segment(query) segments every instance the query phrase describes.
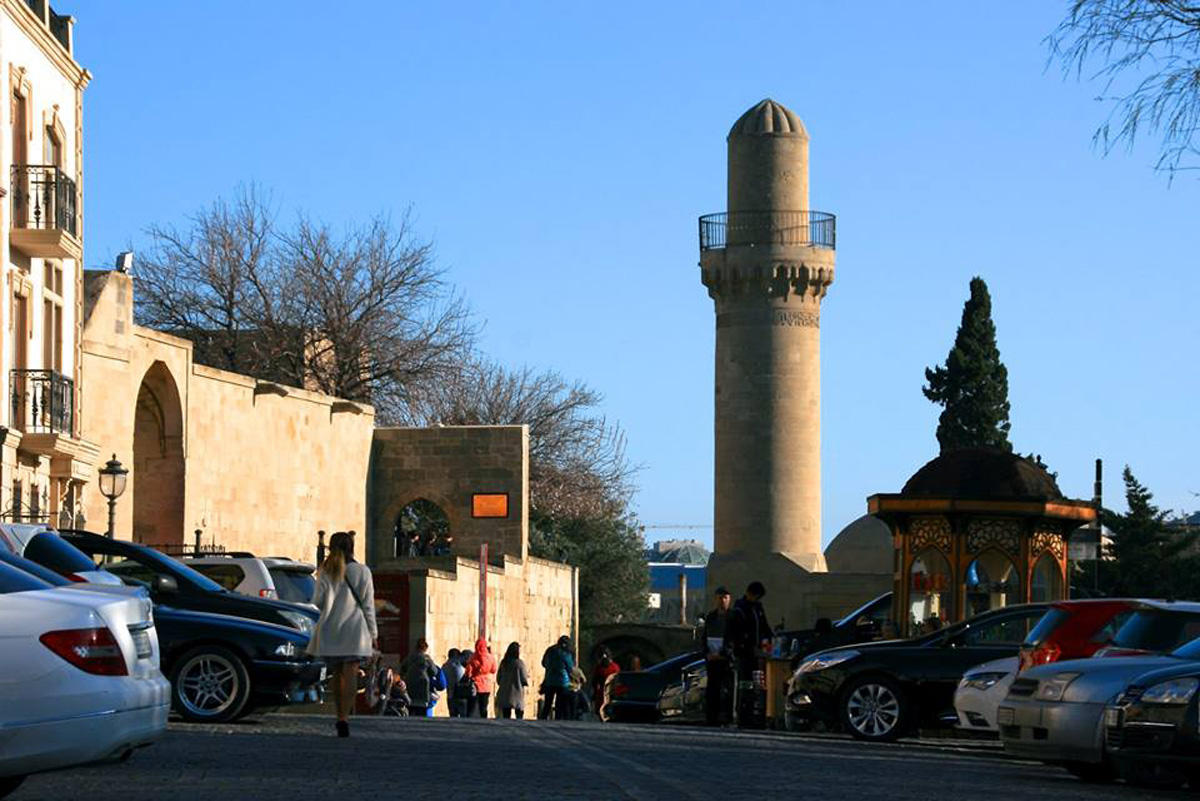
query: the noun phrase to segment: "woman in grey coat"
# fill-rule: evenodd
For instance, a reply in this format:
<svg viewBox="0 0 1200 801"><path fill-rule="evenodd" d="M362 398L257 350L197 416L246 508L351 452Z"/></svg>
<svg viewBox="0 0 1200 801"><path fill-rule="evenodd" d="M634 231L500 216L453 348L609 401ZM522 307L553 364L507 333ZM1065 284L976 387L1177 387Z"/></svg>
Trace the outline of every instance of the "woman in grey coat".
<svg viewBox="0 0 1200 801"><path fill-rule="evenodd" d="M530 684L527 667L519 656L519 644L512 641L499 665L496 682L496 702L504 718L512 718L514 711L516 719L523 719L525 688Z"/></svg>

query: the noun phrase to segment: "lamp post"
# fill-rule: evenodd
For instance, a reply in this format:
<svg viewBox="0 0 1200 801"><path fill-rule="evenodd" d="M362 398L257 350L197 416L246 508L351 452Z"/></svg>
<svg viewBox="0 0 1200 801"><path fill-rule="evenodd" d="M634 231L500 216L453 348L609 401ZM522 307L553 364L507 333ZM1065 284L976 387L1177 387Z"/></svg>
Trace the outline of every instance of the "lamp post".
<svg viewBox="0 0 1200 801"><path fill-rule="evenodd" d="M100 491L108 500L108 521L107 538L114 539L116 499L121 496L125 489L127 480L128 470L123 467L114 454L112 459L108 461L104 468L98 471Z"/></svg>

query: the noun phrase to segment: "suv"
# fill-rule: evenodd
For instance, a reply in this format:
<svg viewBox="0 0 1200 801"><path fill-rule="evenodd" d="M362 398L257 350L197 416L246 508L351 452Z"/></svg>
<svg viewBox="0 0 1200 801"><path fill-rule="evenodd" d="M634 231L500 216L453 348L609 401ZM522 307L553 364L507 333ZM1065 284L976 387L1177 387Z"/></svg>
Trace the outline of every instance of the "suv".
<svg viewBox="0 0 1200 801"><path fill-rule="evenodd" d="M296 561L285 557L256 557L252 554L243 552L232 552L224 555L182 558L184 563L231 591L262 598L270 598L293 603L310 604L315 587L315 565Z"/></svg>

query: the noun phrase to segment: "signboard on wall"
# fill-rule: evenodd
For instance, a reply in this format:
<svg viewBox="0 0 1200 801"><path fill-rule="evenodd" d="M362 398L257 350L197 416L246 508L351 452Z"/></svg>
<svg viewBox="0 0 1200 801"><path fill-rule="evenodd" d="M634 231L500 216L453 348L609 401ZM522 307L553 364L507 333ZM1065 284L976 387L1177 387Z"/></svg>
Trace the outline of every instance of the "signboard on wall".
<svg viewBox="0 0 1200 801"><path fill-rule="evenodd" d="M472 498L472 518L507 518L509 513L509 498L508 493L473 493Z"/></svg>

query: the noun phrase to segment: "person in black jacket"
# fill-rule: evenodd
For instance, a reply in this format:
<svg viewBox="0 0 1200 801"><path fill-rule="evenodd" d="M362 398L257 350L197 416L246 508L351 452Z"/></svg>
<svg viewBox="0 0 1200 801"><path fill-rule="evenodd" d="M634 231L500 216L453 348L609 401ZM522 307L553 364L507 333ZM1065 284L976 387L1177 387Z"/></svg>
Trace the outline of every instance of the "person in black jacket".
<svg viewBox="0 0 1200 801"><path fill-rule="evenodd" d="M759 707L765 705L765 687L752 685L754 673L765 670L762 661L769 648L773 634L761 602L766 593L764 585L758 581L753 581L749 585L744 596L733 604L726 629L725 646L732 654L737 673L736 678L738 685L738 722L740 726L755 725Z"/></svg>
<svg viewBox="0 0 1200 801"><path fill-rule="evenodd" d="M730 615L731 595L724 586L718 586L714 594L716 606L703 617L701 644L706 654L706 682L705 703L706 725L718 726L728 721L730 714L730 700L732 696L733 671L725 640Z"/></svg>

